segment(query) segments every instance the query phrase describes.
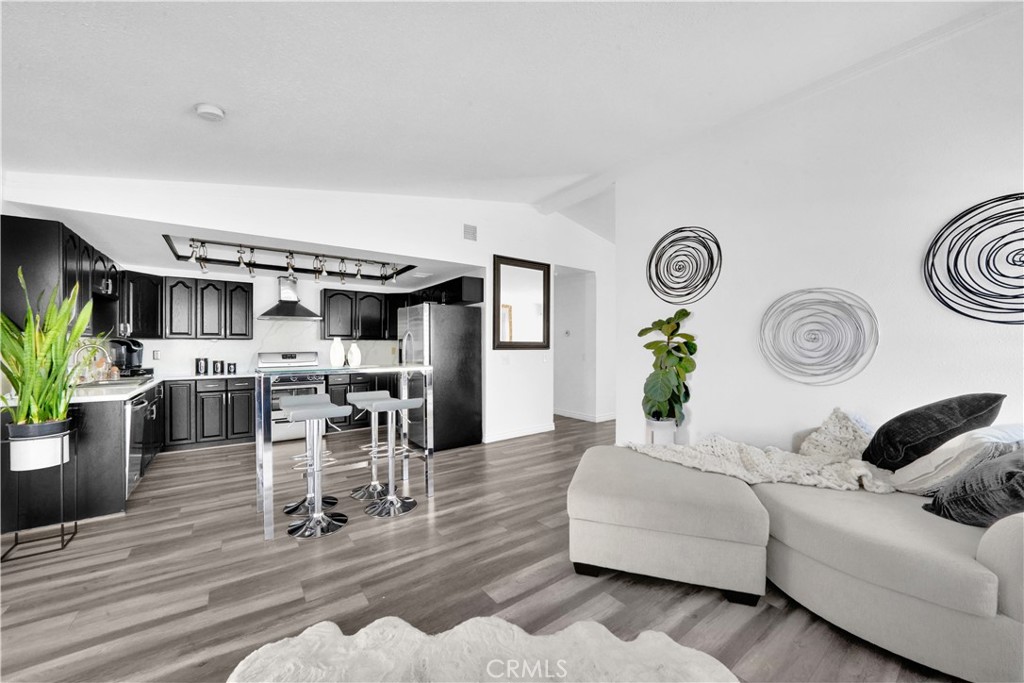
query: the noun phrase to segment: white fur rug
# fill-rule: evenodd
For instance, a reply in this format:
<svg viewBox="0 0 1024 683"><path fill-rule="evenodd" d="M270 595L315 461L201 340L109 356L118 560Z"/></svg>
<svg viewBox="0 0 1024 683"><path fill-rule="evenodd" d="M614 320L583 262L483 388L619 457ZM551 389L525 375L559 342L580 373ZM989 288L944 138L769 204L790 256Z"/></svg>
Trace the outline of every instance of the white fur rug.
<svg viewBox="0 0 1024 683"><path fill-rule="evenodd" d="M475 617L443 633L428 636L395 616L378 619L350 637L343 634L336 624L327 621L315 624L297 636L265 645L246 657L230 675L228 682L341 681L676 681L738 681L727 668L708 654L675 643L666 634L647 630L630 642L621 641L602 625L592 621L578 622L553 635L534 636L497 617Z"/></svg>

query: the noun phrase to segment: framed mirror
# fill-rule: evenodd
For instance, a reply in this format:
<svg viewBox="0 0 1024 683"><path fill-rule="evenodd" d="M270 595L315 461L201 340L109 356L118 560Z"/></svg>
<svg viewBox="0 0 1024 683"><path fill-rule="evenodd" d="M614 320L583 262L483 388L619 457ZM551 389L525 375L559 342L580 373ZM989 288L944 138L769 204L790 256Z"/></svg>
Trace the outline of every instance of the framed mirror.
<svg viewBox="0 0 1024 683"><path fill-rule="evenodd" d="M531 261L495 255L493 275L494 288L493 305L493 349L550 349L549 331L550 327L550 265Z"/></svg>

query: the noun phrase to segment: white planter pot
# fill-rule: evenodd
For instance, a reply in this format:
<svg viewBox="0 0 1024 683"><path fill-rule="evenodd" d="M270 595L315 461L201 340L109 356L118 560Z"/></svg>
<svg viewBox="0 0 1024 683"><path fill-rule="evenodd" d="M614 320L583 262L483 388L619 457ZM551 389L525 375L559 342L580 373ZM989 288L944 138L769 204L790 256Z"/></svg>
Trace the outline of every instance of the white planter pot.
<svg viewBox="0 0 1024 683"><path fill-rule="evenodd" d="M676 425L674 419L660 420L656 420L648 418L646 421L646 434L645 439L646 443L658 445L671 445L675 442L674 438L676 429Z"/></svg>
<svg viewBox="0 0 1024 683"><path fill-rule="evenodd" d="M45 435L25 437L12 433L10 437L10 471L29 471L51 467L61 464L62 455L64 463L68 462L70 451L69 436L67 432L68 420L57 423L48 423L44 425L9 425L8 429L14 427L19 431L24 431L25 427L34 428L33 433L42 431ZM55 433L45 434L46 430Z"/></svg>

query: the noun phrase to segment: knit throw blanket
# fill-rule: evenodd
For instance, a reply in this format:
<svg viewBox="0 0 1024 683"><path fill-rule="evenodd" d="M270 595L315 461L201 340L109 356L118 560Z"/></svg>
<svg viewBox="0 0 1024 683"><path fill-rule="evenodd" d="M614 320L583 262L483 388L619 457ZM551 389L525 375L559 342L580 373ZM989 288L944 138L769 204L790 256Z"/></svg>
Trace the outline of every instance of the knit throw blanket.
<svg viewBox="0 0 1024 683"><path fill-rule="evenodd" d="M841 490L856 490L861 488L874 493L891 493L896 489L887 481L890 473L858 458L851 458L846 454L832 454L820 453L805 455L788 452L774 447L769 447L763 450L752 445L735 442L718 435L711 435L692 446L674 445L660 445L629 443L629 447L646 455L702 471L718 473L741 479L749 484L764 483L787 483Z"/></svg>

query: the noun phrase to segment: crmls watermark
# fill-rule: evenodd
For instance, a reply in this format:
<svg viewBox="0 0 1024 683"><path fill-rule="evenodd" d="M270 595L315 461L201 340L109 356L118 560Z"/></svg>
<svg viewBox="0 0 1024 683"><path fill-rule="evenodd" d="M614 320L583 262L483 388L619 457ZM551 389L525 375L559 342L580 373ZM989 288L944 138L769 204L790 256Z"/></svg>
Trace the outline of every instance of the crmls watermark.
<svg viewBox="0 0 1024 683"><path fill-rule="evenodd" d="M554 680L565 679L567 675L566 661L560 659L554 662L547 660L505 660L495 659L489 661L486 669L489 676L496 679L523 679L538 680L545 679Z"/></svg>

